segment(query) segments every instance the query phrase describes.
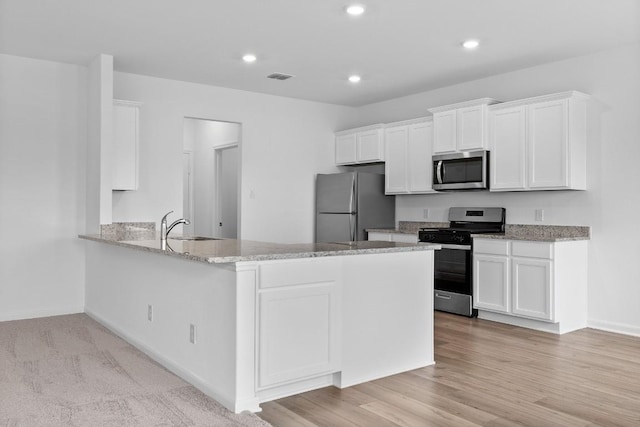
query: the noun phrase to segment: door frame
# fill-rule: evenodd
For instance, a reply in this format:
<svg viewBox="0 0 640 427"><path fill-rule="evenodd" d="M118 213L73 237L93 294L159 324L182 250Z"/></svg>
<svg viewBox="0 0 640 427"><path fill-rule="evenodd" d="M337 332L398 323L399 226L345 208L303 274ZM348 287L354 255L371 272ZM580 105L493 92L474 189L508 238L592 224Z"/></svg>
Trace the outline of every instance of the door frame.
<svg viewBox="0 0 640 427"><path fill-rule="evenodd" d="M239 140L235 140L216 145L212 147L214 151L214 187L213 202L215 213L212 226L212 230L215 230L216 237L221 237L218 232L220 231L218 224L221 222L222 217L221 198L222 192L220 174L222 169L221 164L221 160L222 150L233 148L238 148L238 159L236 171L237 175L236 210L236 239L240 239L240 192L241 164L240 147Z"/></svg>

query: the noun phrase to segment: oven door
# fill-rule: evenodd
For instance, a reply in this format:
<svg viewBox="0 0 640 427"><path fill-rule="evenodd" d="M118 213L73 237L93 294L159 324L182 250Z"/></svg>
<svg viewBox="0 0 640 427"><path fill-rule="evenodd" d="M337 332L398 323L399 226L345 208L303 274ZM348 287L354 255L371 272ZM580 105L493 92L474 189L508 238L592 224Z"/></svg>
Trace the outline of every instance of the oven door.
<svg viewBox="0 0 640 427"><path fill-rule="evenodd" d="M472 278L471 271L472 265L471 258L472 256L471 247L467 245L456 245L442 244L440 250L435 251L434 256L434 305L436 310L445 311L468 316L473 316L472 301Z"/></svg>

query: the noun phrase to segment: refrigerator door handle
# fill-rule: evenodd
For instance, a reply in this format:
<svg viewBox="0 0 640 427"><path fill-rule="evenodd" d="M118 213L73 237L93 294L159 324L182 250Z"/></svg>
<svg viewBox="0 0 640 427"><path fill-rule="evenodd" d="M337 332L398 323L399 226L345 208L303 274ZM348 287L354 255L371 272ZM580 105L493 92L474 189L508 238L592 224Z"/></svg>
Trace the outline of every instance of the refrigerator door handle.
<svg viewBox="0 0 640 427"><path fill-rule="evenodd" d="M356 241L356 233L355 218L355 214L350 214L349 220L350 236L350 241Z"/></svg>

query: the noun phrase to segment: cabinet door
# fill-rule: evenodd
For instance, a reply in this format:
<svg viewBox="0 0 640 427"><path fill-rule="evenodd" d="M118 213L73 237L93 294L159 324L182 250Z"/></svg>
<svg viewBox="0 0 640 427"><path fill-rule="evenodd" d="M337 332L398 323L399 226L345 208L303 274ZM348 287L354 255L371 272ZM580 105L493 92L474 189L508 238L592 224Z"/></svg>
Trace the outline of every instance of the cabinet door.
<svg viewBox="0 0 640 427"><path fill-rule="evenodd" d="M408 182L408 189L410 193L424 193L432 191L432 166L433 124L430 120L429 122L410 125L408 129L408 152L407 156Z"/></svg>
<svg viewBox="0 0 640 427"><path fill-rule="evenodd" d="M484 105L469 107L458 109L456 123L457 150L461 151L478 150L486 148L486 130L485 125L486 111L487 107Z"/></svg>
<svg viewBox="0 0 640 427"><path fill-rule="evenodd" d="M113 147L112 190L138 190L138 125L139 109L138 105L122 104L115 102L113 108Z"/></svg>
<svg viewBox="0 0 640 427"><path fill-rule="evenodd" d="M337 165L346 164L355 164L357 161L357 139L355 131L354 133L339 135L335 137L335 161Z"/></svg>
<svg viewBox="0 0 640 427"><path fill-rule="evenodd" d="M300 286L292 286L270 290L259 293L258 372L258 388L264 388L333 372L339 369L339 360L340 342L337 322L339 318L339 305L335 282Z"/></svg>
<svg viewBox="0 0 640 427"><path fill-rule="evenodd" d="M434 133L433 148L433 152L434 154L455 152L457 148L456 141L456 110L444 111L446 112L435 113L433 116L433 129Z"/></svg>
<svg viewBox="0 0 640 427"><path fill-rule="evenodd" d="M529 148L528 175L530 188L567 188L569 183L568 166L568 100L562 100L536 103L529 106L529 137L528 144Z"/></svg>
<svg viewBox="0 0 640 427"><path fill-rule="evenodd" d="M548 260L511 257L512 269L512 289L513 293L512 302L512 313L518 315L543 320L553 320L552 282L551 269L552 262Z"/></svg>
<svg viewBox="0 0 640 427"><path fill-rule="evenodd" d="M491 181L490 186L490 191L519 190L525 190L526 184L526 105L510 108L497 110L489 112L490 168Z"/></svg>
<svg viewBox="0 0 640 427"><path fill-rule="evenodd" d="M509 258L505 256L486 255L473 253L473 276L474 308L507 313L510 310Z"/></svg>
<svg viewBox="0 0 640 427"><path fill-rule="evenodd" d="M406 193L408 189L407 182L407 148L409 132L407 126L397 126L385 129L385 194L392 194Z"/></svg>
<svg viewBox="0 0 640 427"><path fill-rule="evenodd" d="M383 129L374 129L372 130L359 132L357 135L358 140L357 143L357 158L358 162L369 162L384 161L383 133Z"/></svg>

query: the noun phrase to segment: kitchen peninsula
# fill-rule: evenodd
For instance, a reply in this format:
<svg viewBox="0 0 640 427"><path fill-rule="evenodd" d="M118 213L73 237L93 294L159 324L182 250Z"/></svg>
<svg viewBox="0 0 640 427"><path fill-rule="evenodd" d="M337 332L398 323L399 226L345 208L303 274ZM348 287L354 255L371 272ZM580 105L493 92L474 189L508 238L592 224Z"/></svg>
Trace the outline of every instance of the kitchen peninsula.
<svg viewBox="0 0 640 427"><path fill-rule="evenodd" d="M168 368L235 412L260 410L259 403L277 398L331 385L342 388L381 377L433 364L433 250L440 246L366 241L353 243L282 244L235 240L197 240L169 239L165 250L157 237L126 240L111 236L80 236L87 241L86 312Z"/></svg>

